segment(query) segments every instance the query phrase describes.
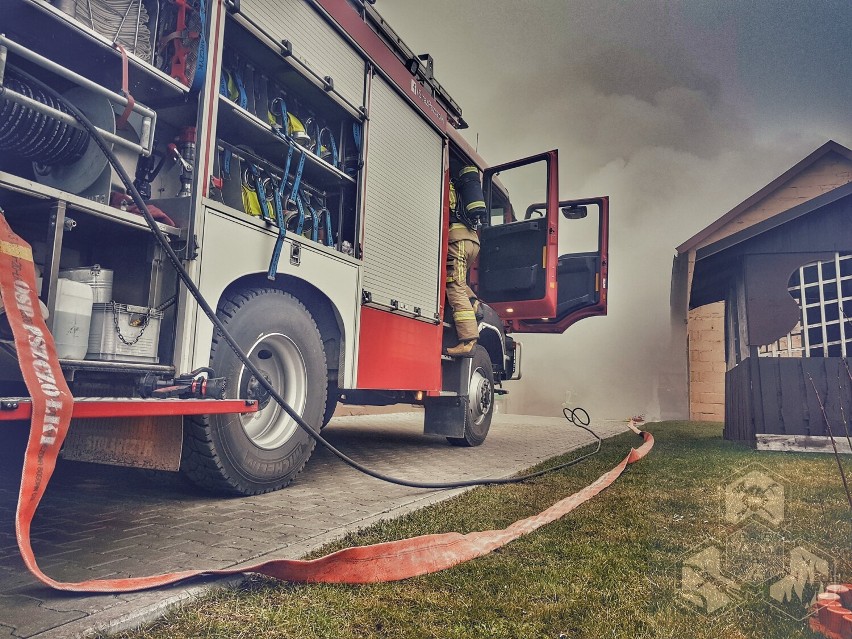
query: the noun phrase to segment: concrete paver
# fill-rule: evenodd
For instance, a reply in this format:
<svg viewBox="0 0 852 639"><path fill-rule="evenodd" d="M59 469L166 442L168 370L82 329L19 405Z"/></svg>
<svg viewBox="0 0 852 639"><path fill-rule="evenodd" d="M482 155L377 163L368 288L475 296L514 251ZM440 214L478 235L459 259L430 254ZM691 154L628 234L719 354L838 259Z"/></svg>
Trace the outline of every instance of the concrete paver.
<svg viewBox="0 0 852 639"><path fill-rule="evenodd" d="M317 450L304 473L286 490L249 498L223 498L204 493L184 481L179 475L67 462L60 464L35 519L32 537L37 560L50 577L71 581L118 576L138 576L191 568L222 568L243 565L275 557L296 558L355 529L458 495L462 490L424 491L379 482L345 466L325 450ZM590 435L559 418L496 415L487 442L477 449L450 447L442 437L423 436L420 412L335 418L323 433L350 456L383 472L413 480L437 480L511 475L540 461L594 441ZM120 595L79 595L56 592L41 585L28 574L17 552L14 535L14 513L20 474L21 442L11 441L23 433L5 432L10 443L0 455L0 636L52 639L76 637L93 629L122 629L154 618L167 607L201 594L214 585L235 582L239 579L195 581L171 588ZM623 423L591 424L600 435L606 437L625 431Z"/></svg>

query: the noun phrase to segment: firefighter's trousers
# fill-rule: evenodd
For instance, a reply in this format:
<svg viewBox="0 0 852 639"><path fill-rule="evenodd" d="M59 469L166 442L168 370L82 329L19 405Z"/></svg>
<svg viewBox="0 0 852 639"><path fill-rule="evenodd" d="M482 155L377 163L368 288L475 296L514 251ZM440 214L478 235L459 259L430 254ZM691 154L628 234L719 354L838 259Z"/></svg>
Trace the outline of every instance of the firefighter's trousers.
<svg viewBox="0 0 852 639"><path fill-rule="evenodd" d="M471 301L477 297L467 283L467 271L470 265L478 256L480 247L477 233L463 224L453 223L450 230L446 274L446 293L448 302L453 310L453 317L457 334L460 342L478 338L478 327Z"/></svg>

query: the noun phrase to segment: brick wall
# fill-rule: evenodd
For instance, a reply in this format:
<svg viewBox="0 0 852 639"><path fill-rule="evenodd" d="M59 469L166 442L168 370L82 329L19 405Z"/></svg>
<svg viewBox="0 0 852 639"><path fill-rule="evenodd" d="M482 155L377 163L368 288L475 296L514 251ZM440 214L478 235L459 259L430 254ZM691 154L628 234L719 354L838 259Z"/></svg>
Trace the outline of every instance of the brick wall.
<svg viewBox="0 0 852 639"><path fill-rule="evenodd" d="M688 319L689 367L689 400L690 420L724 422L724 384L725 366L724 333L724 302L718 302L689 311Z"/></svg>

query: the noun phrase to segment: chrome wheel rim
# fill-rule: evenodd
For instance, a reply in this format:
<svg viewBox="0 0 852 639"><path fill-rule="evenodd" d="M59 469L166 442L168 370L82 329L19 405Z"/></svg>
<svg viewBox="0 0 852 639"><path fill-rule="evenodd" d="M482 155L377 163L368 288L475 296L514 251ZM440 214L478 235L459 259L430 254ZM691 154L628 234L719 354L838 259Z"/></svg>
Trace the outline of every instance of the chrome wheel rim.
<svg viewBox="0 0 852 639"><path fill-rule="evenodd" d="M299 415L303 415L306 404L308 384L305 360L297 345L286 335L275 333L265 335L253 344L249 352L249 359L263 374L268 382ZM257 400L261 406L257 412L240 415L240 422L245 433L257 447L268 450L279 448L291 438L299 427L296 423L262 388L256 378L242 366L240 370L238 389L239 397Z"/></svg>
<svg viewBox="0 0 852 639"><path fill-rule="evenodd" d="M471 376L469 388L469 406L473 423L478 425L483 421L485 417L490 411L493 399L492 384L485 375L480 367L473 371Z"/></svg>

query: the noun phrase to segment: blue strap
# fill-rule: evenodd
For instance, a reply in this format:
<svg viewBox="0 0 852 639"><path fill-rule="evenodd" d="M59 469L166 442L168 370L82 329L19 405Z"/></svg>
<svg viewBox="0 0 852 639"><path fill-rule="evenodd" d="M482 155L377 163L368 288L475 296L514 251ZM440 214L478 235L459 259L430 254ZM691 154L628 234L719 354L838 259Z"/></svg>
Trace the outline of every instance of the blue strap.
<svg viewBox="0 0 852 639"><path fill-rule="evenodd" d="M223 156L222 163L223 161L222 172L224 177L229 179L231 175L231 166L232 152L228 147L223 150Z"/></svg>
<svg viewBox="0 0 852 639"><path fill-rule="evenodd" d="M196 61L196 66L193 72L193 77L191 81L191 91L199 91L202 87L204 82L207 63L207 46L205 24L206 26L206 0L200 0L197 8L200 25Z"/></svg>
<svg viewBox="0 0 852 639"><path fill-rule="evenodd" d="M296 196L296 202L299 215L298 216L295 230L294 231L297 235L301 235L304 231L304 227L306 216L304 199L302 194L298 193Z"/></svg>
<svg viewBox="0 0 852 639"><path fill-rule="evenodd" d="M318 120L314 119L311 125L315 132L314 138L316 142L314 150L314 154L319 157L321 156L321 142L320 138L322 131L320 126Z"/></svg>
<svg viewBox="0 0 852 639"><path fill-rule="evenodd" d="M335 168L339 168L339 162L338 151L335 139L330 128L324 127L319 132L317 145L320 150L322 146L323 133L327 132L330 144L332 155L332 164Z"/></svg>
<svg viewBox="0 0 852 639"><path fill-rule="evenodd" d="M299 212L299 216L295 231L297 235L302 235L304 224L305 214L300 191L301 183L301 179L305 161L305 153L303 152L300 157L299 165L298 165L290 197L295 200Z"/></svg>
<svg viewBox="0 0 852 639"><path fill-rule="evenodd" d="M285 197L287 183L294 149L295 145L291 142L288 146L288 151L282 180L279 185L278 192L279 197L283 198L286 203L286 195Z"/></svg>
<svg viewBox="0 0 852 639"><path fill-rule="evenodd" d="M271 111L274 116L279 116L281 119L281 125L273 125L272 129L274 133L283 139L289 142L291 141L288 130L288 113L285 100L280 96L273 99L271 106ZM288 168L289 166L289 155L288 157Z"/></svg>
<svg viewBox="0 0 852 639"><path fill-rule="evenodd" d="M268 279L274 280L276 275L286 232L286 223L285 219L286 205L289 200L294 198L300 213L300 222L297 228L297 234L301 234L301 227L304 221L304 212L299 195L300 182L305 160L305 153L302 149L299 162L291 190L287 194L286 189L293 149L295 145L291 142L289 146L285 170L276 197L276 210L278 218L278 227L279 231L271 257L267 275Z"/></svg>
<svg viewBox="0 0 852 639"><path fill-rule="evenodd" d="M362 127L359 122L353 122L352 132L356 148L360 153L361 147L361 143Z"/></svg>
<svg viewBox="0 0 852 639"><path fill-rule="evenodd" d="M324 212L324 221L326 232L326 239L325 244L329 247L334 247L334 242L331 224L331 214L328 208L324 207L321 212Z"/></svg>
<svg viewBox="0 0 852 639"><path fill-rule="evenodd" d="M289 145L285 168L282 179L279 183L277 188L273 189L273 200L278 228L279 232L279 236L283 239L286 233L285 211L285 207L282 202L287 202L286 189L294 146L292 143Z"/></svg>
<svg viewBox="0 0 852 639"><path fill-rule="evenodd" d="M261 209L261 218L268 223L272 223L273 221L269 211L268 204L266 197L265 189L263 185L263 181L257 168L253 163L249 162L249 166L252 176L255 181L255 189L258 199L259 205Z"/></svg>
<svg viewBox="0 0 852 639"><path fill-rule="evenodd" d="M314 198L304 198L309 211L310 211L312 220L311 238L313 242L318 242L319 236L319 217L318 219L319 212L315 209L313 207L310 202Z"/></svg>

